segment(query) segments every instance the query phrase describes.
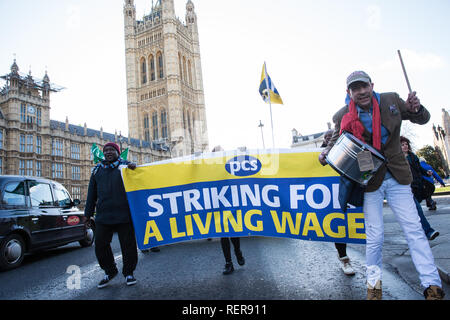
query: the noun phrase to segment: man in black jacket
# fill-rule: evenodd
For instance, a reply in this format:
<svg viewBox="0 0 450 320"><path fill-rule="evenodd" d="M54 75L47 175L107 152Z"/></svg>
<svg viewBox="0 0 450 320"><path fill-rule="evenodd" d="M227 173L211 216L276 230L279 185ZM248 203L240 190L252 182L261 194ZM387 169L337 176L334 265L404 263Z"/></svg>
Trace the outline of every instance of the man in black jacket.
<svg viewBox="0 0 450 320"><path fill-rule="evenodd" d="M85 212L85 216L89 218L95 213L95 253L101 268L105 271L105 275L98 285L98 288L103 288L118 274L118 270L115 261L110 244L114 233L117 231L123 256L123 268L122 272L126 279L126 284L131 285L135 284L136 280L133 275L138 259L135 235L130 212L119 166L124 165L133 170L136 168L136 164L125 161L120 158L120 149L117 144L110 142L105 145L103 149L105 160L98 164L93 170L89 184Z"/></svg>

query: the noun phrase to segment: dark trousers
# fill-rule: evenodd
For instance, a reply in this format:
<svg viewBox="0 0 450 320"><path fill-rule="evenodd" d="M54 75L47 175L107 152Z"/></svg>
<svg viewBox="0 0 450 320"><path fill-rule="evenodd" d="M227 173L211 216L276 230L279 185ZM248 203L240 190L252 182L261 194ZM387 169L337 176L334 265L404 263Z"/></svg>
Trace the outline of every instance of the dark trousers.
<svg viewBox="0 0 450 320"><path fill-rule="evenodd" d="M428 208L430 208L436 205L435 201L431 199L433 198L430 195L429 197L424 200L426 200L426 204Z"/></svg>
<svg viewBox="0 0 450 320"><path fill-rule="evenodd" d="M227 263L232 261L231 256L231 252L230 239L233 244L235 253L240 253L240 238L238 237L234 238L221 238L221 245L225 259Z"/></svg>
<svg viewBox="0 0 450 320"><path fill-rule="evenodd" d="M115 224L111 225L105 224L96 224L95 233L95 253L100 266L104 270L106 274L111 275L118 272L111 246L112 236L117 231L122 253L123 267L122 272L124 276L132 275L136 267L138 259L137 247L134 230L132 223L125 223L123 224Z"/></svg>
<svg viewBox="0 0 450 320"><path fill-rule="evenodd" d="M345 243L335 243L335 246L338 252L339 257L342 258L346 256L347 254L346 255L346 250L347 244Z"/></svg>

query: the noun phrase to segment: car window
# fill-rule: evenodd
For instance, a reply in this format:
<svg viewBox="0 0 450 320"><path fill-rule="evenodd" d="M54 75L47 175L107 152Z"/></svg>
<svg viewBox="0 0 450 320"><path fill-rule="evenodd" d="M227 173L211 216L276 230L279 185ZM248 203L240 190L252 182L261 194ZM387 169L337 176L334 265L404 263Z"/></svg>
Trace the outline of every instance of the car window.
<svg viewBox="0 0 450 320"><path fill-rule="evenodd" d="M59 185L54 185L54 188L57 205L61 207L66 207L70 205L71 204L71 200L70 196L68 192L63 186Z"/></svg>
<svg viewBox="0 0 450 320"><path fill-rule="evenodd" d="M49 184L41 183L33 181L29 181L29 186L31 201L33 207L52 206L53 204L53 199L50 186Z"/></svg>
<svg viewBox="0 0 450 320"><path fill-rule="evenodd" d="M11 182L6 185L2 201L2 204L9 205L20 206L24 206L25 204L25 187L24 182Z"/></svg>

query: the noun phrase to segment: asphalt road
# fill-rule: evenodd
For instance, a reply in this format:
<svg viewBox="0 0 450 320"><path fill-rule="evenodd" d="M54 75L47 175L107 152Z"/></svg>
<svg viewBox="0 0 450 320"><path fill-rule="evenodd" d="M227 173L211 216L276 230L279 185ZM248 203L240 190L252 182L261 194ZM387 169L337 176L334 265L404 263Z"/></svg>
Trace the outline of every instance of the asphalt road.
<svg viewBox="0 0 450 320"><path fill-rule="evenodd" d="M100 290L96 286L103 276L96 260L93 247L82 248L76 243L26 256L23 265L16 269L0 273L0 300L180 300L184 301L193 300L364 300L366 294L364 261L365 245L349 244L347 251L357 272L355 276L345 276L340 269L336 251L333 243L277 238L251 237L241 239L241 248L247 263L241 268L233 255L235 272L230 275L222 275L224 261L219 239L194 241L163 246L160 252L139 253L139 260L135 275L138 281L135 286L127 287L124 278L119 274L108 287ZM383 300L423 300L422 289L410 257L406 241L390 209L384 207L385 239L383 254ZM448 221L442 217L450 217L450 196L434 197L438 204L438 211L431 212L424 208L425 214L434 228L441 231L441 236L429 243L433 246L442 241L448 241L449 233L437 221ZM122 266L120 247L116 236L114 236L112 247L120 271ZM450 289L448 283L443 283L447 301L450 297Z"/></svg>
<svg viewBox="0 0 450 320"><path fill-rule="evenodd" d="M36 314L66 316L67 312L75 314L82 312L102 316L109 314L116 317L120 314L128 315L144 313L163 315L172 319L229 318L240 319L254 316L279 319L281 315L308 314L308 310L325 315L336 316L337 312L351 312L356 306L358 311L375 310L371 307L364 309L369 302L364 301L366 296L365 277L365 245L349 244L347 252L357 273L353 276L345 276L340 269L336 251L333 243L304 241L291 239L254 237L241 239L241 247L247 263L241 267L235 262L235 273L226 276L222 274L224 262L219 239L195 241L161 247L161 252L139 253L139 260L135 275L138 281L135 286L127 287L124 278L119 275L105 289L97 289L97 284L104 275L96 260L93 247L81 248L77 243L27 256L20 268L0 273L0 307L4 310L14 310L32 316ZM422 289L408 250L406 241L390 209L384 207L385 237L383 256L383 300L389 300L397 305L399 301L403 306L397 309L402 315L423 312L424 306L417 300L423 300ZM431 247L449 244L450 196L435 197L438 203L438 210L432 213L425 208L424 212L432 226L441 232L441 236L430 242ZM119 243L115 235L112 245L119 269L122 265ZM446 294L445 300L450 300L450 284L442 282ZM375 312L382 312L383 307L393 311L391 304L379 304ZM445 312L446 303L432 304L434 313L440 308ZM57 306L60 313L53 313ZM249 307L254 313L249 315Z"/></svg>
<svg viewBox="0 0 450 320"><path fill-rule="evenodd" d="M349 244L348 251L357 272L355 276L345 276L340 270L334 244L325 242L312 242L289 239L255 237L242 239L241 248L247 263L241 267L235 263L235 273L226 276L222 274L224 260L218 239L187 242L161 247L161 252L139 253L139 262L135 274L138 282L135 286L127 287L123 277L119 275L112 281L111 285L101 290L96 287L103 275L97 264L93 248L80 248L76 243L26 257L23 265L17 269L0 273L0 299L65 300L137 300L145 299L204 300L255 300L277 299L286 300L358 300L365 299L366 292L365 285L363 245ZM384 300L415 299L423 300L422 295L403 279L392 266L386 263L383 281L383 296ZM117 237L113 241L113 248L120 271L122 263Z"/></svg>

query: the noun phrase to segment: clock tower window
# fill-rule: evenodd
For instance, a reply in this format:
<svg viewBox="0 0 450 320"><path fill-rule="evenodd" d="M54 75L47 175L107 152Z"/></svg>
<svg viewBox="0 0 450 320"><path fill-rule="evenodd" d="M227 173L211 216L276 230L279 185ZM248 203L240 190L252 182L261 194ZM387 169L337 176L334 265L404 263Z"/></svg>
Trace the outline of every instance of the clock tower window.
<svg viewBox="0 0 450 320"><path fill-rule="evenodd" d="M32 105L28 105L25 103L21 103L20 112L20 122L25 123L36 123L41 126L42 117L42 113L41 108L36 107Z"/></svg>

